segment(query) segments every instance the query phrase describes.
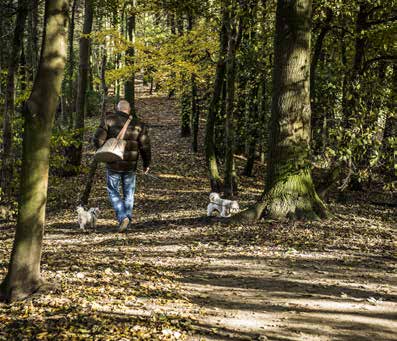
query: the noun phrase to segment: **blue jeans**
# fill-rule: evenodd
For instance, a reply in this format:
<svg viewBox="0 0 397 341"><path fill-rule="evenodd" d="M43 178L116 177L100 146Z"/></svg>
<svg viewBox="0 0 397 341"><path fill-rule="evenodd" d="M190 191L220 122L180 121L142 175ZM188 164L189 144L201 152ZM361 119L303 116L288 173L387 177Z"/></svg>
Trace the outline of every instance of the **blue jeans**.
<svg viewBox="0 0 397 341"><path fill-rule="evenodd" d="M134 172L116 172L109 169L107 171L107 189L109 196L109 198L115 211L117 218L120 224L127 216L132 221L132 213L134 202L134 198L136 183L136 176ZM123 198L121 197L119 189L120 187L120 182L123 190Z"/></svg>

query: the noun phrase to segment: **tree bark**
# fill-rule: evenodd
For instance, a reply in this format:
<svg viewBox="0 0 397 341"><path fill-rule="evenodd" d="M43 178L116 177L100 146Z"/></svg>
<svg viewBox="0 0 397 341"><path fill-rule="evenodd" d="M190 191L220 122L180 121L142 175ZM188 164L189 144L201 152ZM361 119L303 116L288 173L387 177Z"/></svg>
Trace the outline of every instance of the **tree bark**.
<svg viewBox="0 0 397 341"><path fill-rule="evenodd" d="M192 89L194 77L191 77L190 83L187 79L187 75L185 74L181 77L183 77L181 94L180 98L181 114L181 137L187 137L191 136L192 131L191 126L193 112L192 111L195 105L193 96L193 89ZM187 31L190 32L193 27L193 17L189 14L188 19ZM179 34L182 35L183 33L183 18L182 21L182 26L180 26Z"/></svg>
<svg viewBox="0 0 397 341"><path fill-rule="evenodd" d="M395 110L395 103L397 96L397 64L393 64L392 87L390 103L390 111L388 116L386 120L383 138L382 148L383 156L385 160L385 166L384 173L388 181L389 181L397 185L397 114Z"/></svg>
<svg viewBox="0 0 397 341"><path fill-rule="evenodd" d="M214 88L208 111L207 117L205 137L205 146L206 160L209 173L211 191L219 193L222 187L222 181L219 175L215 146L215 127L216 117L219 112L222 92L222 86L224 81L226 68L226 63L225 61L227 53L228 36L227 35L227 27L229 24L229 13L226 5L224 5L222 19L222 25L220 33L220 49L218 62L217 64Z"/></svg>
<svg viewBox="0 0 397 341"><path fill-rule="evenodd" d="M226 111L225 134L226 147L225 154L224 188L224 194L226 198L232 198L236 192L237 178L234 165L235 136L234 117L234 104L235 88L236 66L236 54L242 33L242 19L238 20L240 24L237 24L236 13L231 13L231 18L232 22L229 29L228 36L228 49L226 67Z"/></svg>
<svg viewBox="0 0 397 341"><path fill-rule="evenodd" d="M75 23L75 19L78 0L73 0L71 9L71 13L69 25L68 36L68 57L66 81L66 94L67 107L66 111L69 117L62 117L62 123L68 123L69 127L73 129L74 123L74 113L75 109L74 92L75 94L74 85L74 69L75 65L74 56L74 43Z"/></svg>
<svg viewBox="0 0 397 341"><path fill-rule="evenodd" d="M348 81L346 83L346 98L345 100L346 102L343 107L344 117L344 126L347 130L351 128L351 117L354 117L357 111L357 106L359 95L356 89L363 63L364 59L364 55L367 39L362 33L367 27L367 20L368 16L366 4L360 4L358 14L357 12L355 35L355 46L353 64L350 73Z"/></svg>
<svg viewBox="0 0 397 341"><path fill-rule="evenodd" d="M324 118L324 113L317 112L315 107L316 101L316 87L315 83L316 79L316 73L318 62L320 58L321 53L324 40L331 27L330 25L333 19L333 11L328 7L326 17L320 32L315 43L314 48L310 69L310 86L311 108L312 115L311 119L311 123L314 146L313 150L322 149L322 135L320 132L323 125Z"/></svg>
<svg viewBox="0 0 397 341"><path fill-rule="evenodd" d="M198 153L198 144L199 122L199 114L198 95L198 91L196 82L195 77L196 76L192 75L191 80L192 86L191 84L192 98L192 120L191 124L192 130L192 149L194 153Z"/></svg>
<svg viewBox="0 0 397 341"><path fill-rule="evenodd" d="M264 193L258 204L236 216L235 220L257 220L265 213L268 217L279 219L287 218L294 219L316 219L327 216L325 206L316 193L312 180L309 162L310 121L310 42L311 0L279 0L277 4L276 19L276 29L274 45L273 92L272 112L269 141L268 163Z"/></svg>
<svg viewBox="0 0 397 341"><path fill-rule="evenodd" d="M37 73L38 61L39 44L38 37L39 35L38 30L38 12L39 0L31 0L31 10L29 14L29 51L31 74L31 78L33 81Z"/></svg>
<svg viewBox="0 0 397 341"><path fill-rule="evenodd" d="M183 80L182 91L180 98L181 120L181 137L188 137L191 135L190 122L192 104L191 97L191 93L189 90L188 86L183 83L187 82ZM186 75L181 77L186 78Z"/></svg>
<svg viewBox="0 0 397 341"><path fill-rule="evenodd" d="M69 164L72 166L71 175L77 174L79 168L82 160L82 152L84 139L85 117L85 111L87 94L88 80L90 64L90 58L91 38L86 36L92 32L93 16L93 0L85 0L84 22L83 29L83 35L80 39L79 66L79 71L76 104L76 119L74 127L76 131L75 137L78 142L78 146L71 146L66 153L69 160Z"/></svg>
<svg viewBox="0 0 397 341"><path fill-rule="evenodd" d="M18 216L15 238L7 274L0 287L1 297L7 301L13 301L25 298L39 290L43 283L40 271L40 266L47 194L50 140L54 119L55 112L59 98L66 59L66 36L68 9L68 0L47 0L45 9L44 32L38 73L30 96L25 107L25 118L21 181Z"/></svg>
<svg viewBox="0 0 397 341"><path fill-rule="evenodd" d="M320 32L315 43L314 48L313 56L311 61L310 70L310 83L312 110L313 112L313 104L315 100L316 90L315 84L316 76L316 71L318 63L321 53L324 40L328 32L330 31L331 27L330 25L333 18L333 11L329 8L327 8L327 12L326 17Z"/></svg>
<svg viewBox="0 0 397 341"><path fill-rule="evenodd" d="M248 143L248 150L247 161L244 170L243 175L250 177L252 176L253 169L255 160L255 154L257 146L258 141L260 137L260 131L259 126L260 122L259 105L259 98L262 98L264 96L260 96L260 87L258 83L253 84L249 95L248 112L248 125L249 127L248 132L249 136ZM264 91L264 86L261 90Z"/></svg>
<svg viewBox="0 0 397 341"><path fill-rule="evenodd" d="M2 189L7 191L8 187L9 178L12 177L12 164L11 160L13 128L13 120L15 112L15 74L17 73L22 49L23 39L25 24L28 12L28 0L19 0L18 3L17 14L13 36L12 50L9 59L6 88L5 103L5 107L3 121L3 150L2 159L1 182L0 184Z"/></svg>
<svg viewBox="0 0 397 341"><path fill-rule="evenodd" d="M129 78L125 82L124 87L125 95L125 99L130 103L131 107L131 112L135 115L135 72L134 70L135 48L133 45L128 48L126 55L126 64L131 67L131 73ZM132 7L131 12L127 19L127 29L128 41L132 44L136 43L135 42L136 18L135 9L136 11L136 0L132 0Z"/></svg>
<svg viewBox="0 0 397 341"><path fill-rule="evenodd" d="M101 66L101 75L102 97L102 109L101 107L102 118L104 118L106 113L106 104L108 93L108 87L106 83L106 71L107 59L106 46L103 49L102 61ZM80 198L80 202L83 206L88 204L89 199L92 187L92 184L94 180L98 165L97 160L93 159L90 165L90 169L87 178L85 188Z"/></svg>

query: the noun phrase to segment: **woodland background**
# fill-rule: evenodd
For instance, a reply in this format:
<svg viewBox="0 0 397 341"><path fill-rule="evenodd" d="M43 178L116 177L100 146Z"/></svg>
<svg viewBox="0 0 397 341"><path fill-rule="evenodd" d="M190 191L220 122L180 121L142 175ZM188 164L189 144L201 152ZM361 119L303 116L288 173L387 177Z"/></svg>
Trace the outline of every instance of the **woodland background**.
<svg viewBox="0 0 397 341"><path fill-rule="evenodd" d="M199 339L315 339L393 339L393 317L396 312L395 251L397 164L397 49L396 40L397 2L393 0L367 1L285 0L183 0L56 0L52 1L0 0L0 86L1 150L0 201L1 245L0 274L4 276L0 297L7 301L19 301L36 292L43 294L26 302L0 305L0 339L20 338L22 331L27 338L76 338ZM152 170L159 180L139 177L134 231L122 236L115 234L113 216L104 189L104 166L93 162L92 134L101 117L123 97L131 103L135 114L148 123L153 138L154 160ZM211 190L239 201L243 211L229 220L203 217ZM101 207L101 223L97 231L86 234L76 230L76 204ZM60 284L57 288L48 288L48 282Z"/></svg>

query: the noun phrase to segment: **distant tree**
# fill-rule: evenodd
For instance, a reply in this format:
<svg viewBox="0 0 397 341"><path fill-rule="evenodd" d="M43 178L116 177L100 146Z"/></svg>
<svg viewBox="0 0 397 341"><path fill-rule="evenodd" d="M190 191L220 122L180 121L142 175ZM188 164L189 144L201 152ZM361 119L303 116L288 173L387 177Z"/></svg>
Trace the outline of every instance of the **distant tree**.
<svg viewBox="0 0 397 341"><path fill-rule="evenodd" d="M67 124L71 129L73 126L73 114L76 108L75 105L75 100L74 79L75 55L74 42L75 30L76 12L78 0L72 0L70 14L68 34L68 60L66 68L67 68L64 81L65 84L64 89L64 95L66 103L66 110L69 115L65 115L62 118L63 123Z"/></svg>
<svg viewBox="0 0 397 341"><path fill-rule="evenodd" d="M66 44L68 16L68 0L46 0L45 5L44 30L38 73L30 96L25 106L25 120L23 144L22 169L18 215L15 238L7 274L0 287L0 297L8 301L23 299L40 289L44 283L41 277L40 267L47 195L50 143L54 118L59 99L66 59Z"/></svg>
<svg viewBox="0 0 397 341"><path fill-rule="evenodd" d="M235 106L234 102L235 96L235 84L237 71L236 68L236 54L238 50L241 39L243 28L242 24L243 18L237 15L237 1L232 1L227 5L231 8L230 15L230 23L228 29L228 48L226 64L226 110L225 133L225 159L224 182L224 193L225 197L230 198L236 194L237 188L237 178L234 161L235 141L235 129L234 116Z"/></svg>
<svg viewBox="0 0 397 341"><path fill-rule="evenodd" d="M3 189L6 189L9 182L10 177L12 177L12 167L11 156L13 136L13 122L15 111L15 78L18 71L21 53L23 45L23 39L26 20L28 12L29 1L25 0L19 0L18 2L17 13L14 32L13 35L12 50L9 56L9 60L7 76L4 113L3 120L3 149L2 160L1 181L0 185Z"/></svg>
<svg viewBox="0 0 397 341"><path fill-rule="evenodd" d="M83 35L80 39L79 62L79 68L76 103L76 117L74 125L74 129L76 130L76 139L78 143L71 146L67 152L70 165L73 167L71 174L75 175L81 165L82 155L82 146L84 138L85 119L85 115L89 73L91 48L91 39L88 35L92 32L92 28L94 11L94 0L85 0L84 20L83 29Z"/></svg>
<svg viewBox="0 0 397 341"><path fill-rule="evenodd" d="M135 69L134 71L135 63L134 61L135 57L135 50L134 43L135 45L136 25L136 0L131 0L131 6L126 7L128 12L126 25L128 42L131 44L126 52L126 64L130 66L131 69L127 78L124 85L125 95L125 99L130 103L133 113L135 113Z"/></svg>
<svg viewBox="0 0 397 341"><path fill-rule="evenodd" d="M205 149L206 159L209 175L211 190L215 192L221 192L222 185L222 181L219 174L215 144L215 129L216 117L219 112L222 93L222 88L224 81L226 70L226 58L228 47L228 35L227 28L229 25L230 17L226 2L224 2L222 10L222 20L219 37L220 41L219 55L217 64L212 96L208 109L205 138Z"/></svg>

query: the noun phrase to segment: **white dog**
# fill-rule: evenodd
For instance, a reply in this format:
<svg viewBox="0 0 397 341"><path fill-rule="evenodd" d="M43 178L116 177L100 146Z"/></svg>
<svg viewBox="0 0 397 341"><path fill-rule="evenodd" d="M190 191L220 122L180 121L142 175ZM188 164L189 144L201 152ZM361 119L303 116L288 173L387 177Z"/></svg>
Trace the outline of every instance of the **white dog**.
<svg viewBox="0 0 397 341"><path fill-rule="evenodd" d="M211 216L214 210L219 212L221 217L225 217L225 218L229 217L233 214L237 214L240 210L238 202L232 200L222 199L218 193L212 192L209 197L210 198L210 202L207 207L207 216Z"/></svg>
<svg viewBox="0 0 397 341"><path fill-rule="evenodd" d="M84 230L86 226L90 226L92 229L96 229L96 224L99 214L100 211L98 207L94 208L90 208L87 212L81 205L77 207L78 218L78 222L81 230Z"/></svg>

